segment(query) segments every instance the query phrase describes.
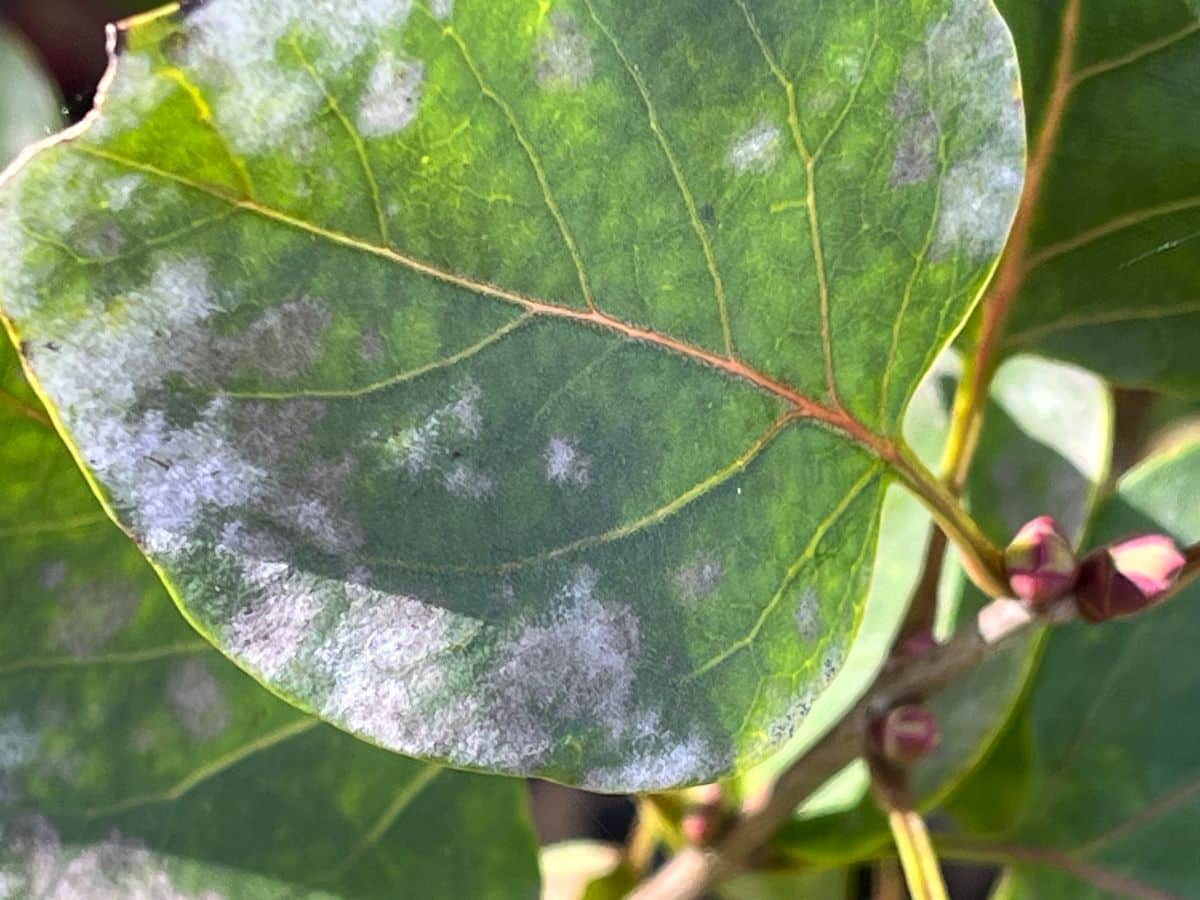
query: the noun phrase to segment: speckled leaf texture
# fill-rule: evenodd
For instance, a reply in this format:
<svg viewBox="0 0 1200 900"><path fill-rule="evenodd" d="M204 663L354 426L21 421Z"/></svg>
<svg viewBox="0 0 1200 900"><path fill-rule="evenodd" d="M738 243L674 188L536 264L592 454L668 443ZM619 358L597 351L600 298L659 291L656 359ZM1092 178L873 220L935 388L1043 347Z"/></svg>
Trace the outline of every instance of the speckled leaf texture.
<svg viewBox="0 0 1200 900"><path fill-rule="evenodd" d="M452 771L379 750L303 715L256 684L191 631L134 545L107 520L20 375L15 353L5 345L0 354L0 576L4 613L0 639L0 897L16 900L129 900L295 900L308 897L378 900L479 897L534 900L538 894L536 847L521 782Z"/></svg>
<svg viewBox="0 0 1200 900"><path fill-rule="evenodd" d="M1028 242L1013 240L1014 286L1018 292L1008 328L1005 348L1050 354L1092 368L1120 382L1200 396L1200 357L1193 351L1200 341L1200 165L1200 118L1194 113L1200 101L1200 4L1192 0L1140 0L1134 3L1115 2L999 0L1017 43L1028 103L1031 140L1045 145L1032 155L1030 185L1037 183Z"/></svg>
<svg viewBox="0 0 1200 900"><path fill-rule="evenodd" d="M1095 627L1078 624L1058 630L1049 636L1030 700L1033 780L1019 824L987 839L954 841L952 855L1011 863L1016 867L999 897L1087 900L1112 897L1192 897L1200 894L1200 873L1193 848L1200 825L1200 720L1193 714L1200 700L1200 673L1194 663L1194 650L1200 637L1200 588L1192 586L1159 608L1140 616ZM1093 537L1100 542L1148 531L1166 531L1183 545L1200 540L1200 444L1191 442L1149 460L1123 478L1116 493L1101 508Z"/></svg>
<svg viewBox="0 0 1200 900"><path fill-rule="evenodd" d="M212 1L126 24L110 89L97 116L11 172L0 196L4 216L20 224L0 237L0 305L32 373L115 518L139 541L193 621L239 664L291 701L379 745L461 766L546 776L603 790L647 789L713 779L778 747L840 666L861 615L885 487L906 458L895 436L908 395L969 312L1002 247L1022 182L1025 130L1010 35L988 0L823 3L808 0L672 0L651 5L610 0Z"/></svg>

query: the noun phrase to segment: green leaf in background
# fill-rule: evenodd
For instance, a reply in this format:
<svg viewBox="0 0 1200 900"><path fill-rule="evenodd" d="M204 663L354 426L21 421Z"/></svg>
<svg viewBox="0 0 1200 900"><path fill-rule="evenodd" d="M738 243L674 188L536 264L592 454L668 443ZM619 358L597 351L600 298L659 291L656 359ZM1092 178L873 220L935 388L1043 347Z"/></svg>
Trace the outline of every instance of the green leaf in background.
<svg viewBox="0 0 1200 900"><path fill-rule="evenodd" d="M1024 130L1010 36L987 0L926 0L901 6L870 0L672 0L650 6L610 0L390 3L216 0L137 21L118 34L124 51L100 113L7 178L0 209L20 226L0 236L0 303L43 391L113 514L138 539L198 627L255 676L302 707L387 748L471 767L542 775L612 791L708 781L781 745L841 665L861 614L884 490L901 458L894 436L909 394L968 312L1003 243L1022 179Z"/></svg>
<svg viewBox="0 0 1200 900"><path fill-rule="evenodd" d="M187 626L138 550L107 520L22 378L12 348L1 346L0 356L0 546L0 579L5 614L0 632L0 895L4 898L206 900L215 896L252 900L284 898L536 898L536 849L521 783L505 779L458 773L387 753L300 714L231 665Z"/></svg>
<svg viewBox="0 0 1200 900"><path fill-rule="evenodd" d="M1200 243L1200 119L1194 112L1200 102L1200 5L1184 0L1140 0L1134 3L998 0L1017 42L1030 117L1031 159L1039 158L1033 144L1045 134L1044 175L1039 182L1031 162L1030 185L1037 187L1028 243L1014 239L1012 267L1017 295L1004 345L1010 351L1036 351L1079 363L1125 383L1200 396L1200 286L1196 264Z"/></svg>
<svg viewBox="0 0 1200 900"><path fill-rule="evenodd" d="M1056 630L1048 637L1030 701L1035 771L1027 807L1018 825L991 841L946 838L946 854L1015 865L1001 897L1082 900L1113 896L1194 897L1200 890L1194 847L1200 828L1200 720L1193 714L1200 700L1200 673L1191 662L1200 636L1200 588L1192 586L1161 607L1143 615L1094 627L1078 624ZM1192 442L1144 463L1123 478L1115 495L1102 505L1093 534L1097 543L1145 531L1166 531L1183 545L1200 540L1200 443Z"/></svg>
<svg viewBox="0 0 1200 900"><path fill-rule="evenodd" d="M1103 381L1073 366L1031 357L1007 359L996 375L966 495L974 515L991 538L1002 544L1024 523L1039 514L1053 513L1076 541L1081 540L1100 488L1108 477L1113 435L1111 393ZM938 751L912 771L912 788L922 807L933 808L950 798L976 767L987 759L1004 735L1034 672L1040 639L1033 637L995 655L928 701L939 719L943 739ZM809 863L840 864L864 858L891 838L887 824L868 794L869 780L863 764L856 764L807 804L780 838L779 848ZM944 434L946 419L937 397L947 403L954 394L955 371L941 364L916 397L905 430ZM985 600L950 564L938 604L946 613L946 631L977 610ZM924 524L907 538L907 546L924 547ZM1008 781L1018 783L1021 773L1014 773Z"/></svg>
<svg viewBox="0 0 1200 900"><path fill-rule="evenodd" d="M31 52L15 34L0 25L0 167L4 166L27 144L44 137L61 124L59 116L59 101L51 85L42 74Z"/></svg>

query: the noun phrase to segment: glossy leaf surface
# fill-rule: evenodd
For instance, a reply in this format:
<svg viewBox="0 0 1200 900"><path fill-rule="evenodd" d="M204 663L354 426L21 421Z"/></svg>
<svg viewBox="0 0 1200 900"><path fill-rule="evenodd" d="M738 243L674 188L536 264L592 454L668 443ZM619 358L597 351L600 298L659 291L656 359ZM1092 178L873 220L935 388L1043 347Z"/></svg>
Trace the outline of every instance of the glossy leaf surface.
<svg viewBox="0 0 1200 900"><path fill-rule="evenodd" d="M1200 241L1200 123L1194 112L1200 96L1195 73L1200 65L1200 7L1187 0L1149 0L1135 3L999 0L1018 46L1030 115L1030 132L1045 148L1031 151L1032 212L1026 242L1012 242L1018 258L1008 260L1016 293L1006 339L1007 350L1043 352L1092 368L1119 381L1193 395L1200 394L1200 360L1193 351L1200 339L1200 281L1195 270Z"/></svg>
<svg viewBox="0 0 1200 900"><path fill-rule="evenodd" d="M861 613L884 488L897 458L891 435L920 376L966 315L1004 240L1023 174L1022 114L1009 34L987 0L924 0L911 6L853 0L673 0L650 7L607 0L386 3L217 0L130 25L106 101L92 123L8 177L0 201L19 224L0 249L0 302L40 384L114 514L138 539L199 627L246 669L303 707L382 746L463 766L531 773L615 791L709 780L778 746L839 668Z"/></svg>
<svg viewBox="0 0 1200 900"><path fill-rule="evenodd" d="M536 849L522 783L459 773L392 755L296 712L232 665L190 629L135 546L108 521L20 375L14 351L3 345L0 358L0 546L0 897L49 900L170 900L350 898L529 898L537 897Z"/></svg>
<svg viewBox="0 0 1200 900"><path fill-rule="evenodd" d="M1093 627L1079 624L1057 630L1049 637L1030 701L1035 774L1021 822L991 843L951 842L948 852L1016 864L1004 897L1070 898L1194 896L1200 887L1190 836L1200 828L1200 769L1194 749L1200 737L1200 723L1190 712L1200 700L1200 677L1189 661L1200 632L1196 610L1200 591L1194 585L1158 609L1131 619ZM1200 540L1200 444L1193 443L1147 462L1122 479L1117 494L1104 504L1094 530L1097 543L1145 531L1163 530L1183 545Z"/></svg>

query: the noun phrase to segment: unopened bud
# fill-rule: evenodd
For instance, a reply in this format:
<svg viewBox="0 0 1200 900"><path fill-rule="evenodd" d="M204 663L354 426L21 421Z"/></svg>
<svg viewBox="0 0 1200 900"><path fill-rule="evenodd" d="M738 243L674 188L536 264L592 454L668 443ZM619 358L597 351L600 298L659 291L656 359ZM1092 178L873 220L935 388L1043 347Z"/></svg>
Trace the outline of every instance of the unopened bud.
<svg viewBox="0 0 1200 900"><path fill-rule="evenodd" d="M1186 561L1173 540L1164 535L1153 534L1132 538L1098 549L1087 556L1081 565L1076 592L1076 601L1081 617L1091 622L1101 622L1117 617L1133 615L1153 605L1163 598L1175 583Z"/></svg>
<svg viewBox="0 0 1200 900"><path fill-rule="evenodd" d="M940 743L940 733L936 717L926 707L915 705L896 706L870 723L869 736L875 750L883 760L899 768L908 768L934 751Z"/></svg>
<svg viewBox="0 0 1200 900"><path fill-rule="evenodd" d="M689 843L699 846L711 843L719 831L724 817L723 800L720 785L712 784L699 789L695 801L685 812L680 823L681 832Z"/></svg>
<svg viewBox="0 0 1200 900"><path fill-rule="evenodd" d="M1073 588L1077 575L1077 561L1069 540L1065 537L1052 517L1042 515L1023 526L1006 549L1005 562L1010 588L1015 596L1025 601L1036 611L1044 611L1050 604L1064 596Z"/></svg>

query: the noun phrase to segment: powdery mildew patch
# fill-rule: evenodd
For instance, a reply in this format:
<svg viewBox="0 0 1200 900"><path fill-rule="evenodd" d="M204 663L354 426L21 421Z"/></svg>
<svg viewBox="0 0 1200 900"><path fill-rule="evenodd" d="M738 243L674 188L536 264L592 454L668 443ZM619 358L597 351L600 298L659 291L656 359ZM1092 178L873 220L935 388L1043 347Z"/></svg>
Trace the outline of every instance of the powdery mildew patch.
<svg viewBox="0 0 1200 900"><path fill-rule="evenodd" d="M548 615L512 627L497 649L498 665L489 679L495 691L499 717L513 741L527 748L533 759L553 748L557 729L575 724L581 727L598 726L615 740L620 740L633 723L633 691L640 641L637 617L627 605L601 600L598 590L599 573L585 565L576 570L572 578L559 592Z"/></svg>
<svg viewBox="0 0 1200 900"><path fill-rule="evenodd" d="M245 540L234 530L227 529L222 549L237 554L247 595L242 598L242 605L222 630L223 643L233 655L246 663L266 681L278 681L304 645L312 624L323 609L328 590L318 577L296 571L285 562L240 555L245 552Z"/></svg>
<svg viewBox="0 0 1200 900"><path fill-rule="evenodd" d="M820 637L823 625L819 599L814 590L810 587L804 590L796 606L794 613L794 621L798 635L805 641L813 641Z"/></svg>
<svg viewBox="0 0 1200 900"><path fill-rule="evenodd" d="M185 61L220 83L220 90L213 103L217 122L236 152L249 155L265 152L287 143L289 134L316 117L326 100L319 84L303 72L293 52L280 46L283 40L294 36L320 44L320 65L330 71L348 65L360 54L372 47L382 30L403 25L411 11L411 0L362 0L353 4L329 0L278 0L270 5L270 14L264 15L259 0L224 0L220 3L203 4L189 14Z"/></svg>
<svg viewBox="0 0 1200 900"><path fill-rule="evenodd" d="M197 741L207 741L216 738L226 730L230 721L230 714L223 690L205 662L198 659L190 659L179 663L172 668L164 686L164 696L177 719L191 738Z"/></svg>
<svg viewBox="0 0 1200 900"><path fill-rule="evenodd" d="M25 816L0 826L0 897L4 900L25 900L36 897L40 900L224 900L216 891L186 892L176 887L163 863L140 842L126 837L116 830L106 840L81 847L66 847L53 827L43 816Z"/></svg>
<svg viewBox="0 0 1200 900"><path fill-rule="evenodd" d="M538 85L548 89L579 89L592 79L594 66L589 38L582 32L573 16L561 10L554 10L549 16L535 46L535 72Z"/></svg>
<svg viewBox="0 0 1200 900"><path fill-rule="evenodd" d="M582 489L588 487L590 480L591 457L579 449L576 443L564 437L552 437L544 450L546 480L561 486L571 486Z"/></svg>
<svg viewBox="0 0 1200 900"><path fill-rule="evenodd" d="M781 131L775 126L765 121L759 123L733 140L727 153L726 162L739 174L752 172L759 173L766 172L778 162L780 154Z"/></svg>
<svg viewBox="0 0 1200 900"><path fill-rule="evenodd" d="M322 708L321 715L389 748L412 754L438 754L461 764L515 767L520 761L510 756L483 714L478 701L467 691L453 689L459 654L479 632L481 623L412 597L390 594L363 584L346 584L350 605L313 655L313 660L332 684Z"/></svg>
<svg viewBox="0 0 1200 900"><path fill-rule="evenodd" d="M430 0L430 8L433 16L440 21L445 21L452 15L454 6L454 0Z"/></svg>
<svg viewBox="0 0 1200 900"><path fill-rule="evenodd" d="M729 760L727 755L716 753L706 741L698 736L664 746L660 738L650 743L643 752L635 752L629 760L619 766L594 769L587 773L585 783L593 790L616 792L628 790L632 786L652 786L697 784L712 779L713 773L728 769ZM655 734L658 729L652 729L647 733Z"/></svg>
<svg viewBox="0 0 1200 900"><path fill-rule="evenodd" d="M445 490L453 495L476 500L490 496L494 489L493 478L468 460L461 458L464 447L479 440L482 434L483 422L480 406L481 390L476 383L468 381L458 387L454 399L430 412L420 424L410 426L387 440L383 447L384 458L393 461L411 475L438 474Z"/></svg>
<svg viewBox="0 0 1200 900"><path fill-rule="evenodd" d="M709 597L717 590L724 578L724 567L720 559L711 554L704 553L697 556L690 562L674 574L673 583L681 598L690 605Z"/></svg>
<svg viewBox="0 0 1200 900"><path fill-rule="evenodd" d="M407 127L417 115L425 67L420 63L383 54L376 63L367 79L366 89L357 109L356 123L361 134L367 137L381 137L393 134Z"/></svg>
<svg viewBox="0 0 1200 900"><path fill-rule="evenodd" d="M94 655L102 649L132 621L141 603L141 595L135 586L119 580L96 582L71 588L58 597L58 614L53 627L53 638L57 646L72 656L82 658Z"/></svg>
<svg viewBox="0 0 1200 900"><path fill-rule="evenodd" d="M953 120L957 132L973 135L978 144L973 155L953 165L944 179L934 251L936 256L943 256L960 249L971 260L987 260L1002 249L1021 188L1025 131L1018 90L1018 73L1008 31L991 4L954 0L950 13L931 30L927 42L933 69L934 89L939 97L953 97L953 104L940 111L939 120ZM983 73L1003 73L999 76L979 77Z"/></svg>

